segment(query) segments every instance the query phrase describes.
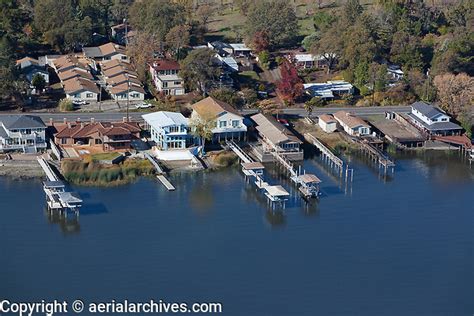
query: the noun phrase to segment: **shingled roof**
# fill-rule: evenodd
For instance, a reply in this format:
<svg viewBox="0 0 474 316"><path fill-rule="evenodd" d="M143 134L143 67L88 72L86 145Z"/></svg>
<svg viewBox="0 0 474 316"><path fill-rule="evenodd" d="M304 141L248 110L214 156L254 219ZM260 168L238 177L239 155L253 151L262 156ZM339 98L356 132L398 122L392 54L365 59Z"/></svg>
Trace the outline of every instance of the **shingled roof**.
<svg viewBox="0 0 474 316"><path fill-rule="evenodd" d="M228 112L240 116L239 112L233 107L229 104L225 102L216 99L212 97L208 97L192 105L192 109L200 115L204 115L208 113L216 118L225 112Z"/></svg>

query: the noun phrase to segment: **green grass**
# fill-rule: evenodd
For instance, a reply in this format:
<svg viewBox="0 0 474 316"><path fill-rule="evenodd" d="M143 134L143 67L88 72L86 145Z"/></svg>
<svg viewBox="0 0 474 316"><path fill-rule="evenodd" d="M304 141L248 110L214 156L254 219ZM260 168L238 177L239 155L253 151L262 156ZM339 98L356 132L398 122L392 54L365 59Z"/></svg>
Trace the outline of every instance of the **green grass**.
<svg viewBox="0 0 474 316"><path fill-rule="evenodd" d="M105 160L112 160L121 155L120 153L112 152L110 153L103 153L95 154L91 155L91 160L95 162Z"/></svg>

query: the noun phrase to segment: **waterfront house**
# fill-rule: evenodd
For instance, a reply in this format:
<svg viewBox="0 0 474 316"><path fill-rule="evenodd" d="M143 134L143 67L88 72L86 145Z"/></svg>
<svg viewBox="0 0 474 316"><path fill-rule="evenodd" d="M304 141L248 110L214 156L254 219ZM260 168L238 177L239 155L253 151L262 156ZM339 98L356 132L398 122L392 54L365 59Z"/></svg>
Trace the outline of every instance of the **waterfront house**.
<svg viewBox="0 0 474 316"><path fill-rule="evenodd" d="M451 120L450 116L440 109L422 101L418 101L411 105L411 113L408 115L414 125L418 128L427 133L431 135L441 136L445 136L460 135L462 131L462 127L450 121Z"/></svg>
<svg viewBox="0 0 474 316"><path fill-rule="evenodd" d="M318 117L318 124L321 129L327 133L331 133L337 130L337 122L335 118L331 115L327 114L323 114Z"/></svg>
<svg viewBox="0 0 474 316"><path fill-rule="evenodd" d="M317 97L330 100L336 97L340 97L347 94L354 94L354 89L353 85L347 82L340 80L335 81L328 81L325 83L311 83L303 84L303 87L306 93L312 97Z"/></svg>
<svg viewBox="0 0 474 316"><path fill-rule="evenodd" d="M181 113L164 111L156 112L142 115L145 122L145 129L150 132L151 138L158 148L162 150L177 149L183 149L193 143L193 137L189 133L189 126L188 119L184 117Z"/></svg>
<svg viewBox="0 0 474 316"><path fill-rule="evenodd" d="M260 141L261 148L257 147L254 149L256 150L255 155L262 161L267 161L266 156L273 158L269 152L273 151L277 151L283 156L290 160L303 160L303 152L300 147L302 143L292 132L280 123L272 116L259 113L251 116L252 121L254 121L256 125L255 129L257 130Z"/></svg>
<svg viewBox="0 0 474 316"><path fill-rule="evenodd" d="M184 86L184 82L182 78L178 74L180 67L179 63L175 61L167 59L154 61L150 66L150 71L153 82L155 87L158 92L161 92L166 95L182 95L185 93Z"/></svg>
<svg viewBox="0 0 474 316"><path fill-rule="evenodd" d="M334 114L334 117L344 130L348 134L352 136L363 136L371 134L371 126L359 117L345 111L339 111Z"/></svg>
<svg viewBox="0 0 474 316"><path fill-rule="evenodd" d="M229 139L240 140L246 138L247 128L243 121L244 119L234 107L224 102L211 97L208 97L192 105L193 111L191 117L194 120L211 120L215 121L215 126L212 130L213 138L213 142L218 142Z"/></svg>
<svg viewBox="0 0 474 316"><path fill-rule="evenodd" d="M0 152L20 150L26 153L34 153L41 149L47 148L45 131L46 127L42 120L38 116L24 115L6 115L0 117Z"/></svg>
<svg viewBox="0 0 474 316"><path fill-rule="evenodd" d="M131 144L132 140L139 139L141 130L137 122L118 122L114 123L108 122L89 122L91 123L78 122L68 123L66 123L53 125L56 131L54 138L56 144L63 147L80 146L92 146L105 151L127 150L131 148Z"/></svg>

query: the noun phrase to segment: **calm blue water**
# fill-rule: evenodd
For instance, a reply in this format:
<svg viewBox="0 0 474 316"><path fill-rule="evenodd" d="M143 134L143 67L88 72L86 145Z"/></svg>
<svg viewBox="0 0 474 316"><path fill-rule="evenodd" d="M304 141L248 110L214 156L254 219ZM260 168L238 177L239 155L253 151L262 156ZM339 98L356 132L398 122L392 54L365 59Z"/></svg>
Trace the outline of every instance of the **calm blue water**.
<svg viewBox="0 0 474 316"><path fill-rule="evenodd" d="M179 190L170 193L153 179L143 179L131 185L107 189L93 188L75 188L86 201L78 222L65 223L47 216L44 210L44 199L40 181L14 181L0 177L0 298L23 301L49 299L104 301L115 299L199 302L210 301L223 303L225 315L472 315L474 311L474 173L454 155L398 158L394 178L382 179L374 168L357 159L352 159L354 183L346 189L316 160L306 160L304 166L308 172L314 172L324 180L322 187L324 195L317 205L307 206L298 198L292 199L283 212L269 212L264 198L250 185L245 185L243 176L238 168L214 172L174 175L171 180Z"/></svg>

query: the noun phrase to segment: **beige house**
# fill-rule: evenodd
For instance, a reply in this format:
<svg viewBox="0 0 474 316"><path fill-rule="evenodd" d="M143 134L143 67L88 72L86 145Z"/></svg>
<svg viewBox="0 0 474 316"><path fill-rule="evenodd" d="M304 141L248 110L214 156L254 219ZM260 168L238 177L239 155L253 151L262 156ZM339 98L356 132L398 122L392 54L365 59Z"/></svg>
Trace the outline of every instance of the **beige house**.
<svg viewBox="0 0 474 316"><path fill-rule="evenodd" d="M371 134L371 129L370 125L360 118L348 112L344 111L339 111L334 114L334 117L343 128L346 133L352 136L362 136Z"/></svg>
<svg viewBox="0 0 474 316"><path fill-rule="evenodd" d="M67 99L73 100L97 101L99 92L99 89L95 83L91 80L80 77L75 77L67 80L62 83Z"/></svg>
<svg viewBox="0 0 474 316"><path fill-rule="evenodd" d="M238 111L229 104L215 99L212 97L208 97L192 105L193 111L191 117L192 120L204 120L211 119L215 121L215 126L212 130L213 136L213 142L221 142L219 141L234 139L239 140L246 139L247 127L243 122L244 118L240 115Z"/></svg>

